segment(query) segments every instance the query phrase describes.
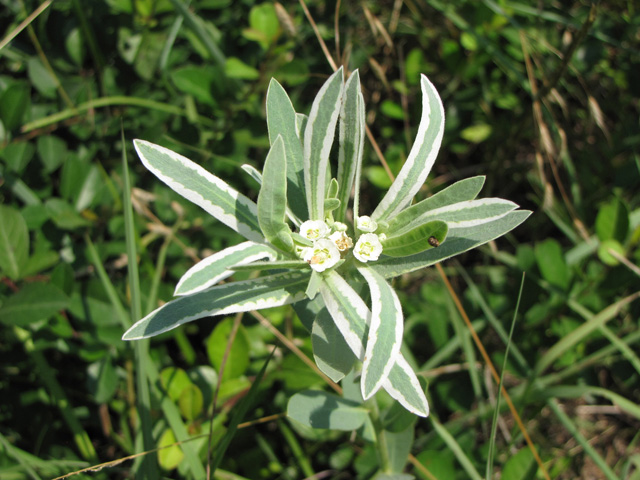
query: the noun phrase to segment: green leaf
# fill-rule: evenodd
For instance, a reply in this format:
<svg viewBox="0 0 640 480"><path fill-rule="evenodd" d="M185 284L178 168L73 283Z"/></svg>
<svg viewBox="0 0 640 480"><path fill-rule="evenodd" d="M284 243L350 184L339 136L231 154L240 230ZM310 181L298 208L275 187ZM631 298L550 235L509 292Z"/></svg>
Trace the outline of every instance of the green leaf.
<svg viewBox="0 0 640 480"><path fill-rule="evenodd" d="M615 266L620 263L618 259L610 252L612 251L619 254L620 256L624 257L626 254L624 247L616 240L610 239L601 242L597 249L598 256L602 262L606 264L611 266Z"/></svg>
<svg viewBox="0 0 640 480"><path fill-rule="evenodd" d="M389 237L381 241L384 255L394 257L403 257L420 253L426 250L440 246L445 240L448 230L448 226L446 222L435 220L423 224L397 235L391 233Z"/></svg>
<svg viewBox="0 0 640 480"><path fill-rule="evenodd" d="M9 206L0 205L0 270L11 279L18 280L21 276L28 262L29 246L29 236L26 223L20 212Z"/></svg>
<svg viewBox="0 0 640 480"><path fill-rule="evenodd" d="M438 93L426 76L421 75L421 85L423 100L422 106L423 110L417 135L408 157L400 172L390 188L372 214L371 218L377 221L383 221L391 219L411 203L413 198L425 181L432 167L441 144L444 131L444 109Z"/></svg>
<svg viewBox="0 0 640 480"><path fill-rule="evenodd" d="M341 66L322 86L313 103L304 132L303 153L305 186L310 220L324 220L324 203L329 155L332 146L341 105L343 86L343 69Z"/></svg>
<svg viewBox="0 0 640 480"><path fill-rule="evenodd" d="M411 426L400 432L384 432L386 439L386 446L392 470L395 472L402 472L406 465L408 457L411 452L411 448L413 444L414 436L414 428L412 424Z"/></svg>
<svg viewBox="0 0 640 480"><path fill-rule="evenodd" d="M29 112L31 106L30 85L25 82L16 82L9 85L0 96L0 116L5 130L13 130L20 126L23 122L27 113Z"/></svg>
<svg viewBox="0 0 640 480"><path fill-rule="evenodd" d="M135 147L144 165L161 180L178 193L188 200L201 207L215 218L250 240L259 243L265 243L259 225L257 207L255 203L220 179L186 158L166 148L140 140L134 140Z"/></svg>
<svg viewBox="0 0 640 480"><path fill-rule="evenodd" d="M46 211L58 228L65 230L73 230L91 225L90 221L86 219L77 212L73 206L66 201L60 198L49 198L45 203Z"/></svg>
<svg viewBox="0 0 640 480"><path fill-rule="evenodd" d="M7 169L4 173L13 172L19 174L23 172L31 160L36 150L32 142L22 141L9 144L0 151L0 158L4 159L6 163Z"/></svg>
<svg viewBox="0 0 640 480"><path fill-rule="evenodd" d="M625 203L617 198L614 199L601 207L596 218L596 224L595 226L597 235L600 241L611 240L616 240L621 243L625 243L629 228L629 212Z"/></svg>
<svg viewBox="0 0 640 480"><path fill-rule="evenodd" d="M0 308L0 320L3 324L25 327L38 321L47 319L58 312L67 308L69 304L69 299L60 289L51 284L39 283L32 283L26 285L19 291L6 299Z"/></svg>
<svg viewBox="0 0 640 480"><path fill-rule="evenodd" d="M56 79L44 65L40 59L35 56L31 56L27 62L27 69L30 82L41 95L46 98L52 99L56 97L57 85Z"/></svg>
<svg viewBox="0 0 640 480"><path fill-rule="evenodd" d="M278 38L280 31L280 24L274 6L270 3L262 3L251 8L249 15L249 21L250 29L243 30L243 34L247 39L258 41L265 50Z"/></svg>
<svg viewBox="0 0 640 480"><path fill-rule="evenodd" d="M250 264L258 260L266 258L270 260L276 260L277 256L276 252L266 245L248 241L225 249L207 257L190 268L181 278L176 286L174 296L189 295L206 289L216 284L220 281L232 275L236 269L231 267Z"/></svg>
<svg viewBox="0 0 640 480"><path fill-rule="evenodd" d="M362 379L361 383L363 400L367 400L377 392L387 378L399 354L402 341L404 321L400 302L395 292L382 276L365 266L358 267L358 271L369 285L372 306L371 317L362 370Z"/></svg>
<svg viewBox="0 0 640 480"><path fill-rule="evenodd" d="M235 57L228 57L225 66L225 73L228 78L233 78L243 80L257 80L260 76L260 72L256 69L245 63L241 60Z"/></svg>
<svg viewBox="0 0 640 480"><path fill-rule="evenodd" d="M350 76L345 85L340 115L338 165L337 178L339 186L339 199L341 203L338 211L334 214L336 221L344 222L357 171L361 168L365 130L364 109L360 104L361 89L359 75L357 68ZM356 190L360 186L356 184Z"/></svg>
<svg viewBox="0 0 640 480"><path fill-rule="evenodd" d="M173 432L171 429L166 429L158 441L158 448L162 448L158 452L158 462L164 470L172 470L178 467L185 457L179 445L173 445L177 441Z"/></svg>
<svg viewBox="0 0 640 480"><path fill-rule="evenodd" d="M216 82L221 73L217 68L209 66L187 66L171 72L171 79L180 92L191 95L201 102L207 105L213 106L217 104L214 94L217 86Z"/></svg>
<svg viewBox="0 0 640 480"><path fill-rule="evenodd" d="M429 406L423 389L415 373L404 357L400 353L396 358L396 362L389 373L388 377L383 384L384 389L395 399L409 411L419 416L426 417L429 415Z"/></svg>
<svg viewBox="0 0 640 480"><path fill-rule="evenodd" d="M444 207L462 202L474 200L484 184L485 176L476 176L459 181L428 198L417 203L405 209L389 221L389 227L391 231L403 229L424 215L431 211Z"/></svg>
<svg viewBox="0 0 640 480"><path fill-rule="evenodd" d="M476 144L481 143L487 139L491 135L492 131L492 127L487 124L476 124L478 125L473 125L464 129L460 134L462 138L468 141Z"/></svg>
<svg viewBox="0 0 640 480"><path fill-rule="evenodd" d="M179 399L182 393L192 382L187 373L183 369L176 367L165 367L160 373L160 379L163 390L165 391L171 400L176 401Z"/></svg>
<svg viewBox="0 0 640 480"><path fill-rule="evenodd" d="M522 448L513 455L510 455L502 470L501 477L502 480L534 480L537 469L537 465L530 449L528 448Z"/></svg>
<svg viewBox="0 0 640 480"><path fill-rule="evenodd" d="M132 326L123 336L123 340L134 340L151 337L170 330L188 322L208 316L229 314L289 304L303 299L310 274L306 272L302 273L284 273L216 286L209 289L176 299L155 310Z"/></svg>
<svg viewBox="0 0 640 480"><path fill-rule="evenodd" d="M44 166L47 173L51 173L64 163L68 155L68 150L65 141L56 136L51 135L39 136L36 145L37 153Z"/></svg>
<svg viewBox="0 0 640 480"><path fill-rule="evenodd" d="M308 219L308 212L304 190L303 149L297 133L296 120L296 112L285 90L276 80L272 79L269 85L266 102L267 122L270 142L273 144L280 135L284 143L287 160L287 194L288 204L292 211L300 220Z"/></svg>
<svg viewBox="0 0 640 480"><path fill-rule="evenodd" d="M194 420L203 413L203 395L200 389L195 384L191 384L182 391L178 403L183 418L190 422Z"/></svg>
<svg viewBox="0 0 640 480"><path fill-rule="evenodd" d="M306 426L313 428L347 431L356 430L363 425L368 415L368 411L356 402L350 401L329 393L320 391L308 390L294 395L290 398L287 408L287 416L292 419Z"/></svg>
<svg viewBox="0 0 640 480"><path fill-rule="evenodd" d="M225 379L237 378L244 374L249 365L249 358L250 344L245 329L240 325L238 329L232 346L226 361L223 377ZM234 322L233 318L226 318L217 324L213 331L206 341L207 353L212 364L220 375L220 371Z"/></svg>
<svg viewBox="0 0 640 480"><path fill-rule="evenodd" d="M262 176L262 183L257 202L259 225L266 239L277 248L285 252L291 252L295 249L290 228L286 222L287 190L287 160L285 154L283 138L279 135L273 143L265 161Z"/></svg>
<svg viewBox="0 0 640 480"><path fill-rule="evenodd" d="M535 245L535 255L538 266L543 278L552 285L561 289L566 290L569 286L571 273L566 263L562 249L559 243L553 239L548 239Z"/></svg>
<svg viewBox="0 0 640 480"><path fill-rule="evenodd" d="M510 213L496 220L472 227L450 229L445 242L438 247L430 249L414 255L399 258L382 256L379 260L369 266L386 278L391 278L429 266L464 252L502 236L522 223L532 212L520 210Z"/></svg>
<svg viewBox="0 0 640 480"><path fill-rule="evenodd" d="M103 404L109 402L114 395L117 389L119 380L118 375L109 355L105 355L101 360L89 366L87 370L88 376L88 388L93 397L93 401L97 404Z"/></svg>
<svg viewBox="0 0 640 480"><path fill-rule="evenodd" d="M323 308L314 320L311 335L314 358L319 369L335 382L339 382L347 374L352 370L354 365L357 360L338 329L326 308Z"/></svg>

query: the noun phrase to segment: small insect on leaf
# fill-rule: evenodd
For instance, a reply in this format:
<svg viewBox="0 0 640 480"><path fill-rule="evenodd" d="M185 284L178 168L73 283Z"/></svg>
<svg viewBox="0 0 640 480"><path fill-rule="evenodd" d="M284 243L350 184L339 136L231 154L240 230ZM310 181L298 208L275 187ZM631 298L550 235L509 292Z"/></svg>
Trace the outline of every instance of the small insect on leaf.
<svg viewBox="0 0 640 480"><path fill-rule="evenodd" d="M437 247L440 246L440 242L434 236L430 236L428 239L428 243L433 247Z"/></svg>

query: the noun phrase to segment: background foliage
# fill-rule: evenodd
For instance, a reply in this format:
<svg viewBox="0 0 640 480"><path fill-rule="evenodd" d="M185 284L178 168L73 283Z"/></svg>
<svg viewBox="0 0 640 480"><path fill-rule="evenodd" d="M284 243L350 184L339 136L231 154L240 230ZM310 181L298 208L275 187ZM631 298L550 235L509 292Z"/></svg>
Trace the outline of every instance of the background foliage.
<svg viewBox="0 0 640 480"><path fill-rule="evenodd" d="M215 0L76 0L56 0L19 32L16 27L40 6L33 0L1 0L0 17L3 38L0 67L0 323L0 477L5 478L48 478L143 450L134 439L145 414L137 414L136 399L148 407L149 437L155 447L208 432L215 397L214 443L220 440L236 403L245 394L274 344L279 346L261 382L259 400L245 421L284 413L289 396L305 388L327 386L296 354L311 355L309 338L290 308L220 320L195 322L153 340L146 354L119 339L135 315L136 296L140 293L143 313L170 299L177 279L198 259L239 241L234 234L160 184L132 155L131 140L138 137L181 152L254 198L258 187L238 166L246 162L260 168L269 147L263 103L271 76L285 85L298 111L306 111L317 89L332 71L300 3ZM504 382L551 478L639 478L640 385L638 280L640 259L639 160L640 18L633 2L522 2L407 0L392 2L342 2L334 27L335 2L309 2L309 9L334 58L351 69L360 68L369 125L392 174L398 172L412 142L420 113L419 73L426 73L442 94L447 116L444 142L423 198L458 179L486 173L483 195L510 199L535 212L523 226L486 248L445 263L444 270L495 365L503 365L506 333L514 314L522 271L527 273ZM427 384L433 414L417 423L409 471L420 478L473 478L485 469L490 444L496 443L495 469L506 479L544 478L506 408L494 443L490 441L490 425L497 392L440 274L433 268L396 281L406 316L405 339ZM340 432L309 431L280 415L267 422L238 429L217 474L222 478L370 478L372 448ZM205 437L159 453L162 474L174 478L199 477L207 450ZM129 157L140 282L131 283L126 258L123 147ZM364 212L391 182L371 145L365 150ZM89 475L93 478L120 478L154 471L156 453L140 459ZM152 386L148 399L133 380L143 368ZM221 375L228 339L234 339Z"/></svg>

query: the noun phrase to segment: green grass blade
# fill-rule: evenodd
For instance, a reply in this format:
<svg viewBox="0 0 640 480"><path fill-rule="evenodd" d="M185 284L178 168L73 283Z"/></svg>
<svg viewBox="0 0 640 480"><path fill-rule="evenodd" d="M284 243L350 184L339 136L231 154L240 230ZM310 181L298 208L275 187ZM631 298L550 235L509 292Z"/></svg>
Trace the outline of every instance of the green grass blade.
<svg viewBox="0 0 640 480"><path fill-rule="evenodd" d="M476 480L482 480L482 478L474 466L473 463L465 453L462 448L448 430L432 415L430 418L432 424L437 434L454 454L456 458L467 474L469 479Z"/></svg>
<svg viewBox="0 0 640 480"><path fill-rule="evenodd" d="M131 185L126 152L126 143L124 137L124 130L121 134L122 139L123 193L123 204L128 273L133 318L138 320L142 315L141 298L139 274L137 261L136 242L137 236L133 216L133 208L131 200ZM152 434L153 425L151 419L151 399L148 380L146 374L145 364L147 360L148 342L138 342L134 347L136 354L137 369L136 374L137 407L141 424L140 433L143 439L143 447L145 451L153 449L155 444ZM140 474L145 478L153 479L158 477L157 465L152 456L145 456L142 461Z"/></svg>
<svg viewBox="0 0 640 480"><path fill-rule="evenodd" d="M324 205L327 171L329 167L328 161L335 134L335 130L340 110L343 88L343 69L341 68L332 74L321 88L312 105L308 120L305 127L303 149L305 186L309 211L309 218L313 220L324 220Z"/></svg>
<svg viewBox="0 0 640 480"><path fill-rule="evenodd" d="M496 403L493 416L489 444L489 448L485 480L492 480L493 476L493 467L495 452L495 446L497 430L498 418L500 410L500 406L502 395L502 390L504 374L506 370L509 351L518 313L524 285L525 274L523 273L519 292L507 342L506 341L505 353L498 386L497 390Z"/></svg>
<svg viewBox="0 0 640 480"><path fill-rule="evenodd" d="M424 183L434 163L441 144L444 131L444 108L438 93L433 85L423 74L421 80L421 87L423 99L422 106L422 115L416 138L406 161L392 185L372 214L372 218L377 221L387 221L399 213L410 204L413 198Z"/></svg>
<svg viewBox="0 0 640 480"><path fill-rule="evenodd" d="M297 134L296 119L296 113L289 97L284 89L276 80L272 78L267 92L266 107L268 131L271 144L275 142L278 136L281 136L284 143L284 148L286 155L287 197L289 206L297 218L304 220L308 218L308 209L306 203L303 156L303 147Z"/></svg>
<svg viewBox="0 0 640 480"><path fill-rule="evenodd" d="M261 369L256 376L246 396L235 406L226 432L224 436L220 441L213 455L213 458L211 463L210 474L213 474L224 457L226 451L237 430L238 425L246 415L258 396L258 390L265 373L267 367L276 349L273 349L271 353L264 363Z"/></svg>
<svg viewBox="0 0 640 480"><path fill-rule="evenodd" d="M219 285L197 293L175 299L152 312L132 326L123 336L123 340L137 340L151 337L170 330L188 322L208 316L229 314L290 304L303 299L310 274L306 272L286 273L274 275Z"/></svg>
<svg viewBox="0 0 640 480"><path fill-rule="evenodd" d="M581 445L585 452L593 461L605 476L608 480L617 480L620 478L611 469L606 462L600 455L591 445L588 440L581 434L576 426L569 417L562 409L555 399L548 399L547 404L566 429L569 431L577 443Z"/></svg>

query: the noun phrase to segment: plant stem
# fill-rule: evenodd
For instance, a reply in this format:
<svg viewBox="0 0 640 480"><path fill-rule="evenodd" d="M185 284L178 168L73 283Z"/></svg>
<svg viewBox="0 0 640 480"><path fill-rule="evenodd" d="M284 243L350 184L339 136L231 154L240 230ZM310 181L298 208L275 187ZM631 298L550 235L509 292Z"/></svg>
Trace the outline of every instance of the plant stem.
<svg viewBox="0 0 640 480"><path fill-rule="evenodd" d="M374 397L366 402L366 403L370 411L370 415L376 434L376 447L380 471L383 473L392 473L392 469L387 442L385 431L382 425L378 404Z"/></svg>

